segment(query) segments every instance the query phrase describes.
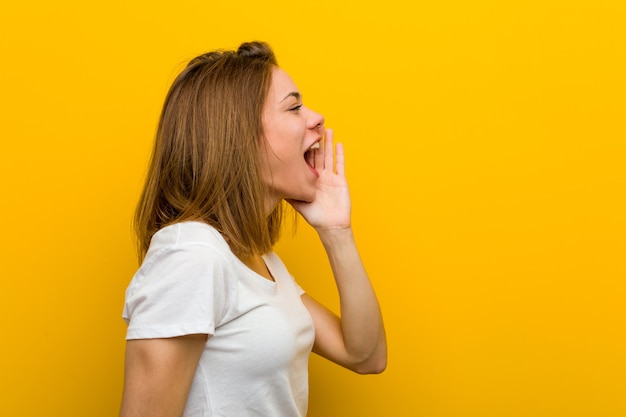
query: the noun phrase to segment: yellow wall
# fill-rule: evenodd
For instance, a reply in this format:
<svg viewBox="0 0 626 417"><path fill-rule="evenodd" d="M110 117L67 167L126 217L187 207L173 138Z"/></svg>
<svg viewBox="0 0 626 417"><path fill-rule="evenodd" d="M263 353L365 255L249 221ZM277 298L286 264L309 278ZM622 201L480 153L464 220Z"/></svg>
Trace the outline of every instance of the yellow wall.
<svg viewBox="0 0 626 417"><path fill-rule="evenodd" d="M377 3L325 0L304 4L279 0L261 6L258 1L102 2L36 1L0 5L0 112L2 205L0 324L2 328L0 414L10 416L115 416L120 401L125 327L120 317L124 290L136 266L129 223L143 177L158 114L166 89L183 62L196 54L217 47L234 47L244 40L261 39L272 43L282 64L296 79L309 106L322 112L346 146L358 239L384 310L390 347L389 368L382 376L359 377L316 358L312 359L310 417L347 416L493 417L626 416L626 252L626 6L622 0L441 1L415 2L394 0ZM296 238L286 236L277 249L304 287L334 308L336 299L322 251L312 232L301 222Z"/></svg>

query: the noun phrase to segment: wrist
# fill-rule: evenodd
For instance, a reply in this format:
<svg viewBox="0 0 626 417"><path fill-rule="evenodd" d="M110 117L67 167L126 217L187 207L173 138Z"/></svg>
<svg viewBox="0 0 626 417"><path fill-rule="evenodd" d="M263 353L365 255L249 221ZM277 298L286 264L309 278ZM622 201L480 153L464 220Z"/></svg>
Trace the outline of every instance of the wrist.
<svg viewBox="0 0 626 417"><path fill-rule="evenodd" d="M336 228L318 229L317 232L321 241L326 246L332 246L345 243L354 241L353 229L349 226L347 227Z"/></svg>

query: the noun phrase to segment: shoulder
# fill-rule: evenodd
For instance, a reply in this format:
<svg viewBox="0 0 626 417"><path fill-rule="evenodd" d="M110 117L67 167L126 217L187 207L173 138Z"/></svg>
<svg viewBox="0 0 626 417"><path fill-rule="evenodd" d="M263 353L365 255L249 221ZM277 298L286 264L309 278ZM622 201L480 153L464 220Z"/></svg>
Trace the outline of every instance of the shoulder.
<svg viewBox="0 0 626 417"><path fill-rule="evenodd" d="M152 253L157 252L165 247L173 247L185 245L212 246L216 249L230 251L229 246L221 235L216 229L209 225L201 222L193 221L177 223L165 227L156 232L152 238L147 256Z"/></svg>
<svg viewBox="0 0 626 417"><path fill-rule="evenodd" d="M199 222L185 222L164 227L153 236L150 247L142 264L127 287L124 317L129 318L134 317L135 324L149 321L146 317L157 323L169 321L160 315L172 314L181 317L186 317L194 311L203 311L211 304L214 318L222 317L227 305L234 294L234 284L230 278L232 274L232 253L223 238L214 228Z"/></svg>
<svg viewBox="0 0 626 417"><path fill-rule="evenodd" d="M214 282L225 281L228 275L228 270L232 268L232 259L233 255L228 245L219 232L210 226L199 222L184 222L167 226L159 230L153 237L148 251L139 269L133 278L129 288L132 293L140 287L169 283L179 285L186 283L193 287L201 282L205 285Z"/></svg>
<svg viewBox="0 0 626 417"><path fill-rule="evenodd" d="M166 226L155 233L151 240L150 245L142 264L142 269L147 270L151 269L154 263L162 261L174 253L181 254L188 256L198 255L201 259L205 259L209 255L221 257L227 256L231 252L229 246L219 232L214 228L204 223L195 222L182 222Z"/></svg>
<svg viewBox="0 0 626 417"><path fill-rule="evenodd" d="M285 265L278 255L274 251L270 251L262 256L263 260L271 271L275 273L280 271L282 275L285 274L290 275Z"/></svg>
<svg viewBox="0 0 626 417"><path fill-rule="evenodd" d="M295 279L291 274L279 256L275 252L271 251L263 255L263 258L267 266L277 282L281 282L283 285L287 285L294 288L299 296L305 293L305 292L300 286Z"/></svg>

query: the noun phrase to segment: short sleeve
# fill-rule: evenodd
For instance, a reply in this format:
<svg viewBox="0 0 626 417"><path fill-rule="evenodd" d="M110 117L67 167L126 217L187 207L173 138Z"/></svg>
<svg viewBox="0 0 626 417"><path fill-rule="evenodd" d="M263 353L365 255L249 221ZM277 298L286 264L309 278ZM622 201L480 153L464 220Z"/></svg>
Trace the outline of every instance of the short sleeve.
<svg viewBox="0 0 626 417"><path fill-rule="evenodd" d="M204 334L213 335L216 327L225 313L229 291L225 263L221 255L212 247L199 244L187 244L164 248L150 259L146 259L127 289L123 317L128 322L127 339L167 338L191 334Z"/></svg>

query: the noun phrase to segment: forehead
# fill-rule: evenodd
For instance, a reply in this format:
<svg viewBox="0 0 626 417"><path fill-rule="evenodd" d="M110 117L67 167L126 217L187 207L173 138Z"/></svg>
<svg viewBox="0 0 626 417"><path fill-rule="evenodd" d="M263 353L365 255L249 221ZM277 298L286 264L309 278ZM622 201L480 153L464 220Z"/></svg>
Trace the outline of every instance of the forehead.
<svg viewBox="0 0 626 417"><path fill-rule="evenodd" d="M299 91L295 83L289 75L283 70L281 68L275 67L272 71L272 75L270 87L268 93L268 100L276 101L280 102L282 100L291 93Z"/></svg>

